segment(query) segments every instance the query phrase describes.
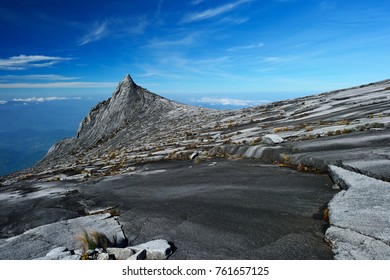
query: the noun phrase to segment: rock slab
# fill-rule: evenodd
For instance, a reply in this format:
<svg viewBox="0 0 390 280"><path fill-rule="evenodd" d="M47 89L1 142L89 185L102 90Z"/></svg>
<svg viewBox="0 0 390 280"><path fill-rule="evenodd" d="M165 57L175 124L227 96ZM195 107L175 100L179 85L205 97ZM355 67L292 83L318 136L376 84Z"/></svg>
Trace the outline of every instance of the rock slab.
<svg viewBox="0 0 390 280"><path fill-rule="evenodd" d="M262 139L263 143L267 144L268 145L274 145L279 144L283 142L284 142L283 138L276 134L266 134L268 135L264 135Z"/></svg>
<svg viewBox="0 0 390 280"><path fill-rule="evenodd" d="M329 219L331 226L326 233L326 238L332 245L336 258L345 259L390 259L390 183L376 179L335 166L329 166L330 175L337 184L341 184L345 189L336 194L329 204Z"/></svg>
<svg viewBox="0 0 390 280"><path fill-rule="evenodd" d="M170 245L167 240L158 239L160 240L155 240L135 246L130 247L130 249L134 250L136 252L143 251L141 250L146 250L146 258L149 260L162 260L167 258L172 254L172 250Z"/></svg>
<svg viewBox="0 0 390 280"><path fill-rule="evenodd" d="M110 243L125 247L127 244L127 239L124 235L123 231L116 218L107 213L98 215L87 216L58 222L38 227L27 231L20 235L6 239L0 244L0 259L25 260L45 257L49 252L55 248L62 247L72 250L83 247L77 237L83 234L83 231L90 232L95 231L104 235L109 239Z"/></svg>

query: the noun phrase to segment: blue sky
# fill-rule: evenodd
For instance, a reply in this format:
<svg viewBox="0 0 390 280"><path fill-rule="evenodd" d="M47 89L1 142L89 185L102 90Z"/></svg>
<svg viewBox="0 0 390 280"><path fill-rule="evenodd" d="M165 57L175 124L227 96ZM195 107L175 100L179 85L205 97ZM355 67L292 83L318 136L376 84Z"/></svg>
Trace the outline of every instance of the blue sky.
<svg viewBox="0 0 390 280"><path fill-rule="evenodd" d="M352 86L390 78L390 1L274 0L234 0L222 1L200 0L177 1L173 0L91 1L79 1L61 0L43 1L33 0L27 1L1 0L0 8L0 103L17 98L21 99L45 97L71 98L98 95L109 97L117 84L128 72L139 85L159 94L183 102L239 104L243 106L257 104L267 100L278 100Z"/></svg>

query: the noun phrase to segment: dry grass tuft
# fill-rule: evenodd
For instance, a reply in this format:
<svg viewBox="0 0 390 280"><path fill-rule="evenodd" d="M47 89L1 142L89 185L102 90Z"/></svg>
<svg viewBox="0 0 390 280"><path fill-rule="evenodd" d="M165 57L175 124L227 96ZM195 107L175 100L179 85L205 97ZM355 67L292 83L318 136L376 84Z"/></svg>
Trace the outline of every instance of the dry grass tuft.
<svg viewBox="0 0 390 280"><path fill-rule="evenodd" d="M105 249L109 247L111 244L109 240L105 234L97 232L98 231L93 231L90 233L83 229L81 235L77 236L77 240L81 243L82 247L83 253L81 257L81 260L88 260L89 258L88 253L87 255L87 250L93 250L97 248L101 248Z"/></svg>

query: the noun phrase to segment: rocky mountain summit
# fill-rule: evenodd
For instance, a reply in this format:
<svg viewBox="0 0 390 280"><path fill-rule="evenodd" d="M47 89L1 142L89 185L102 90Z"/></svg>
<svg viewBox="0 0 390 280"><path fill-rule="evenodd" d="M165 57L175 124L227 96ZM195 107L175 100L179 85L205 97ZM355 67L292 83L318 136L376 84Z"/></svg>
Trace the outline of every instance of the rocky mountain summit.
<svg viewBox="0 0 390 280"><path fill-rule="evenodd" d="M95 208L107 207L124 211L120 216L131 244L137 241L146 242L152 239L180 240L179 231L190 236L193 231L204 238L197 243L210 247L220 248L220 257L214 253L208 258L260 258L259 256L278 258L269 248L281 248L282 244L292 244L299 239L308 244L318 234L310 233L304 237L295 232L283 234L267 245L258 242L268 239L251 235L260 220L256 213L262 213L265 201L249 202L245 205L236 205L237 201L256 198L255 192L249 199L243 197L253 180L265 180L256 173L266 169L274 176L267 184L275 183L275 187L284 186L296 176L303 186L311 186L313 180L321 178L323 185L328 185L329 174L333 182L327 189L328 194L312 193L319 201L309 203L298 195L292 195L300 202L290 207L311 206L303 211L309 211L324 205L320 211L330 226L325 235L337 259L390 259L390 223L388 214L390 209L390 79L357 87L288 100L237 110L220 111L185 105L163 98L139 86L127 75L119 84L111 98L95 106L81 123L76 136L59 142L51 148L45 158L32 168L1 178L0 200L4 201L1 219L0 252L12 243L8 239L39 226L91 214ZM201 210L187 209L183 202L203 204L215 194L215 200L207 206L214 211L204 215L221 221L225 219L214 206L224 195L238 196L233 201L230 196L223 197L222 209L229 200L238 212L224 223L205 224L205 219L198 219ZM16 205L40 205L42 198L51 198L43 203L52 210L51 201L57 201L56 213L22 225L23 221L12 219L9 215L23 210L15 210ZM233 257L229 252L231 245L223 242L237 239L237 233L250 253ZM180 247L174 255L178 258L200 258L201 248L187 240L180 241L194 251L180 255ZM253 214L253 219L248 221L252 228L248 233L238 232L236 225L229 226L233 221L248 220L239 216L245 212L246 218ZM222 167L237 173L242 182L226 181ZM287 249L286 254L293 258L322 258L326 255L296 255ZM213 240L208 234L227 234L225 239ZM325 197L333 192L339 192L329 204ZM258 171L252 173L254 163L260 164ZM136 201L147 206L127 206ZM253 207L256 211L248 213L246 207ZM129 195L130 202L124 200L123 195ZM145 187L153 193L143 193ZM281 175L287 182L279 182ZM182 185L173 178L181 178ZM265 188L265 196L272 190ZM32 253L31 257L45 257ZM59 246L52 244L48 250ZM303 212L297 209L296 216ZM157 225L164 231L156 230ZM280 218L290 214L283 213Z"/></svg>

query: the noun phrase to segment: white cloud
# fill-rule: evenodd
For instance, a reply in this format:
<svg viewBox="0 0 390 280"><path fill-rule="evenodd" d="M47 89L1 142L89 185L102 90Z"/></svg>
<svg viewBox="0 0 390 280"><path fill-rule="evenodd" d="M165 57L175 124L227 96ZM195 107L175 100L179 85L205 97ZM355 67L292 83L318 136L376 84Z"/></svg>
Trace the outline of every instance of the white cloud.
<svg viewBox="0 0 390 280"><path fill-rule="evenodd" d="M19 79L28 80L47 80L62 81L71 80L80 79L80 77L68 77L60 75L50 74L44 75L39 74L35 75L8 75L0 76L0 79L13 80Z"/></svg>
<svg viewBox="0 0 390 280"><path fill-rule="evenodd" d="M187 35L181 38L168 40L160 40L156 39L151 41L146 45L147 47L156 48L162 48L179 46L183 46L190 45L195 42L198 35L197 31L192 33L186 34Z"/></svg>
<svg viewBox="0 0 390 280"><path fill-rule="evenodd" d="M227 50L228 51L233 51L244 50L251 49L260 48L264 46L264 43L257 43L259 44L254 44L243 46L234 47Z"/></svg>
<svg viewBox="0 0 390 280"><path fill-rule="evenodd" d="M7 102L8 101L4 101L0 100L0 105L6 104Z"/></svg>
<svg viewBox="0 0 390 280"><path fill-rule="evenodd" d="M194 0L189 3L192 5L197 5L203 2L205 0Z"/></svg>
<svg viewBox="0 0 390 280"><path fill-rule="evenodd" d="M250 18L246 17L225 17L220 21L223 23L239 25L244 23L250 20Z"/></svg>
<svg viewBox="0 0 390 280"><path fill-rule="evenodd" d="M117 82L54 82L52 83L0 83L0 88L110 88L115 87L117 86Z"/></svg>
<svg viewBox="0 0 390 280"><path fill-rule="evenodd" d="M62 61L71 60L72 58L55 57L51 56L39 55L18 55L20 56L15 56L5 59L0 59L0 70L22 70L30 68L39 68L48 67L58 63Z"/></svg>
<svg viewBox="0 0 390 280"><path fill-rule="evenodd" d="M69 98L65 97L32 97L28 98L14 98L13 101L16 102L42 102L51 101L68 100L79 100L82 98L80 97Z"/></svg>
<svg viewBox="0 0 390 280"><path fill-rule="evenodd" d="M212 98L205 97L195 100L195 102L199 103L203 103L213 105L235 106L251 106L260 105L265 103L269 103L272 101L266 100L246 100L242 99L222 98Z"/></svg>
<svg viewBox="0 0 390 280"><path fill-rule="evenodd" d="M264 60L264 62L273 63L283 63L293 61L298 59L301 57L285 57L269 56L271 57L266 57L262 60Z"/></svg>
<svg viewBox="0 0 390 280"><path fill-rule="evenodd" d="M83 36L83 37L80 41L79 45L81 46L89 43L97 41L101 39L106 36L108 32L107 27L107 23L106 21L100 24L95 24L95 25L91 31L87 34Z"/></svg>
<svg viewBox="0 0 390 280"><path fill-rule="evenodd" d="M127 38L128 35L139 35L144 33L146 28L151 24L150 20L145 16L139 16L135 17L113 18L107 19L103 22L96 22L92 24L90 29L86 33L78 42L78 45L81 46L108 38Z"/></svg>
<svg viewBox="0 0 390 280"><path fill-rule="evenodd" d="M205 10L206 11L192 13L185 16L184 17L181 22L183 23L187 23L206 20L207 19L212 18L230 11L235 9L236 7L240 5L248 2L252 2L254 0L239 0L234 2L223 5L218 7Z"/></svg>

